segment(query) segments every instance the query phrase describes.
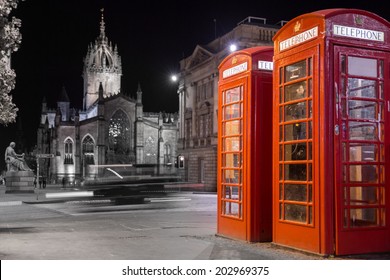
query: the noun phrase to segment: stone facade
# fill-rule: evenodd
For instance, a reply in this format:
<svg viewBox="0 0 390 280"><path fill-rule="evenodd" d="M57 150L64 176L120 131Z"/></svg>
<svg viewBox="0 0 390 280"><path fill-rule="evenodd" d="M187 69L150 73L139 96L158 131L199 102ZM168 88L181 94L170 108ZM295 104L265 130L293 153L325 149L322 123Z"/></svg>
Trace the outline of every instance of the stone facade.
<svg viewBox="0 0 390 280"><path fill-rule="evenodd" d="M54 158L40 158L40 175L48 178L51 182L65 179L69 182L77 182L86 178L99 176L103 169L98 166L110 164L160 164L169 165L173 164L176 157L178 128L176 114L149 113L143 111L142 98L142 91L139 84L135 99L131 98L121 92L121 86L122 66L117 47L113 47L105 35L105 25L103 15L100 24L100 34L95 43L90 45L84 60L83 77L84 81L83 104L83 109L70 108L70 99L64 87L59 95L56 109L49 109L45 100L42 102L41 121L37 136L37 154L53 154Z"/></svg>
<svg viewBox="0 0 390 280"><path fill-rule="evenodd" d="M180 61L180 74L178 91L179 99L179 126L178 155L184 156L186 161L185 170L186 180L193 183L204 183L206 189L216 190L217 173L217 166L218 100L218 67L221 62L229 53L229 45L234 42L239 49L243 49L256 46L273 46L272 38L281 27L276 25L267 25L265 19L261 19L249 17L238 24L236 28L224 35L205 45L197 45L191 55Z"/></svg>

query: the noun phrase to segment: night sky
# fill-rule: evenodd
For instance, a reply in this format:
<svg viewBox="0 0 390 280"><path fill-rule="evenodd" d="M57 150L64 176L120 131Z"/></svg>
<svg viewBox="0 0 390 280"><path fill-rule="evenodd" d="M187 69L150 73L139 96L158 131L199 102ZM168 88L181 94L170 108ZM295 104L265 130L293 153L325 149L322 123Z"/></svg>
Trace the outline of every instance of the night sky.
<svg viewBox="0 0 390 280"><path fill-rule="evenodd" d="M169 79L170 75L179 70L179 62L182 58L191 55L197 44L206 44L218 36L223 35L231 30L242 20L249 16L266 18L268 24L275 24L282 20L290 20L301 14L327 8L352 8L368 10L390 21L390 11L376 1L225 1L186 1L88 0L28 0L19 4L18 8L11 14L22 20L22 44L19 50L12 55L12 66L17 75L16 87L12 92L15 103L20 110L19 115L27 148L35 145L42 98L46 97L49 107L56 108L56 98L64 85L71 100L71 107L81 108L83 90L82 77L83 59L86 54L88 45L98 37L101 13L100 9L104 7L104 15L106 27L106 35L113 44L117 44L119 54L122 59L122 92L135 98L138 82L143 90L144 112L178 112L178 99L175 86ZM7 127L0 127L0 150L5 149L9 142L15 139L16 124L12 124Z"/></svg>

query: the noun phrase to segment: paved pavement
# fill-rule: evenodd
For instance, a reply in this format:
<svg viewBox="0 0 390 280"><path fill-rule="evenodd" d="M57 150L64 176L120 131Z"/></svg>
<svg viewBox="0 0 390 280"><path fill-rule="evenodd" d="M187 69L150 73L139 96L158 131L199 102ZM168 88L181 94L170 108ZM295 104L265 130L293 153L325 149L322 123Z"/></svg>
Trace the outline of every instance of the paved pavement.
<svg viewBox="0 0 390 280"><path fill-rule="evenodd" d="M109 217L102 222L102 214L73 216L68 213L56 210L56 203L64 202L64 198L57 198L55 194L72 192L76 194L79 190L72 188L61 189L62 186L48 185L46 189L36 189L34 193L16 194L5 194L5 187L0 185L0 209L2 213L0 219L0 259L58 259L100 259L104 260L119 259L175 259L190 260L225 259L248 260L311 260L340 259L342 258L325 258L320 256L278 246L272 243L250 243L224 238L216 235L216 214L211 205L206 209L194 207L186 211L182 208L172 209L153 210L143 209L141 205L134 212L128 211L119 211L118 205L109 211L116 211L115 219ZM390 260L390 254L383 254L346 256L342 259L358 259ZM195 202L202 194L195 194L191 199ZM215 199L215 194L203 194ZM25 214L24 219L19 218L21 211Z"/></svg>

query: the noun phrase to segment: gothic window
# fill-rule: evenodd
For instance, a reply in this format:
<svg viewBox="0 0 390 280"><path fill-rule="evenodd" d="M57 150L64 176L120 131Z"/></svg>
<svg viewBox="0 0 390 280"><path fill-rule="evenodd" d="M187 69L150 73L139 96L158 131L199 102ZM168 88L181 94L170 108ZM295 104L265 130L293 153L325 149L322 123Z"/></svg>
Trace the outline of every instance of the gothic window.
<svg viewBox="0 0 390 280"><path fill-rule="evenodd" d="M171 163L171 148L170 144L165 144L164 147L164 163L166 164Z"/></svg>
<svg viewBox="0 0 390 280"><path fill-rule="evenodd" d="M64 164L73 164L73 141L69 138L67 138L64 143L64 149L65 153L64 154Z"/></svg>
<svg viewBox="0 0 390 280"><path fill-rule="evenodd" d="M109 151L115 154L126 155L130 155L131 131L131 126L128 118L126 114L121 110L117 110L109 122L108 132L109 138Z"/></svg>
<svg viewBox="0 0 390 280"><path fill-rule="evenodd" d="M82 150L84 158L85 164L95 165L94 164L94 147L95 145L93 140L89 135L85 137L82 143Z"/></svg>
<svg viewBox="0 0 390 280"><path fill-rule="evenodd" d="M145 144L145 162L148 163L154 163L157 156L157 145L155 139L151 136L150 136L146 139Z"/></svg>

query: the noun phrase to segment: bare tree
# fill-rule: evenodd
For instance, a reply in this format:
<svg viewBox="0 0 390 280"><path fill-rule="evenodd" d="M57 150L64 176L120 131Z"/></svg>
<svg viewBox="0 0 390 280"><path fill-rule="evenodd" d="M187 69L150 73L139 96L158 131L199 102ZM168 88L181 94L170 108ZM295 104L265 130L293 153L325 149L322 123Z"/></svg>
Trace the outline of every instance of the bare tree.
<svg viewBox="0 0 390 280"><path fill-rule="evenodd" d="M0 124L6 126L10 123L15 122L18 109L12 101L12 95L9 94L15 88L15 80L16 76L15 72L11 67L11 54L18 50L22 37L19 31L21 25L21 21L13 16L10 20L9 16L12 10L17 8L19 0L0 0Z"/></svg>

